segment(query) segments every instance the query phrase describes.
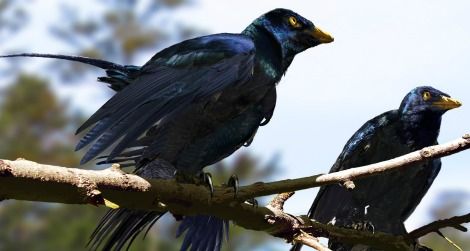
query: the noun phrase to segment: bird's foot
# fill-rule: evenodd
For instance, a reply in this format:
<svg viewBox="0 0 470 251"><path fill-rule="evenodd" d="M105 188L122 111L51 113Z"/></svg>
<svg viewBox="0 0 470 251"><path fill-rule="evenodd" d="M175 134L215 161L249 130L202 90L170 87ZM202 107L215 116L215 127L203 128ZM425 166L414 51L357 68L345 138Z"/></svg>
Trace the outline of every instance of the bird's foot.
<svg viewBox="0 0 470 251"><path fill-rule="evenodd" d="M352 228L356 230L365 231L374 233L375 232L375 228L372 222L365 220L363 221L353 222L351 225Z"/></svg>
<svg viewBox="0 0 470 251"><path fill-rule="evenodd" d="M212 175L209 173L201 172L197 175L195 175L177 171L175 174L175 178L178 183L194 184L199 185L206 185L209 189L211 194L211 198L213 196L214 190L212 179Z"/></svg>
<svg viewBox="0 0 470 251"><path fill-rule="evenodd" d="M234 191L234 198L236 198L238 193L239 187L239 180L237 175L233 174L229 179L227 185L229 187L233 187Z"/></svg>

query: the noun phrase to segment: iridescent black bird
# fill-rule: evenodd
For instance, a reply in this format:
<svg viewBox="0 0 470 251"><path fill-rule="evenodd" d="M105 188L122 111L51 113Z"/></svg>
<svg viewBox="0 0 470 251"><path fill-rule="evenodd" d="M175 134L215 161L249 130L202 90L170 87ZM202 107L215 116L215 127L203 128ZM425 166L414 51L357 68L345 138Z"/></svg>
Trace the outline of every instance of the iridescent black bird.
<svg viewBox="0 0 470 251"><path fill-rule="evenodd" d="M112 148L104 163L117 162L136 166L136 173L146 177L173 178L173 167L181 174L192 176L201 172L203 168L228 156L246 143L251 142L259 126L268 123L272 116L276 100L276 86L291 63L295 55L311 47L333 41L332 37L315 26L312 22L289 10L275 9L259 17L240 34L217 34L195 38L174 45L159 52L142 67L116 64L101 60L60 55L28 54L11 55L7 57L24 56L58 58L86 63L105 69L108 76L98 78L118 92L82 125L76 132L80 133L91 127L77 145L77 150L92 144L82 160L82 164L96 157L106 149ZM146 227L150 227L164 212L148 212L121 209L108 212L93 235L92 247L97 248L106 237L105 250L120 249ZM228 223L213 216L185 217L178 233L187 232L182 249L201 250L219 250Z"/></svg>
<svg viewBox="0 0 470 251"><path fill-rule="evenodd" d="M323 223L328 223L349 228L386 232L397 235L406 233L404 222L412 213L426 193L439 172L441 165L440 159L434 159L390 173L370 177L354 181L356 186L351 192L339 185L329 185L321 188L314 201L308 214L309 217ZM349 140L329 172L334 172L391 159L425 147L437 144L442 115L447 111L460 106L460 102L451 98L447 94L428 86L422 86L414 89L405 96L398 110L392 110L384 113L366 122ZM332 250L339 251L352 250L353 246L344 244L330 240L329 246ZM301 245L296 244L292 250L300 250Z"/></svg>

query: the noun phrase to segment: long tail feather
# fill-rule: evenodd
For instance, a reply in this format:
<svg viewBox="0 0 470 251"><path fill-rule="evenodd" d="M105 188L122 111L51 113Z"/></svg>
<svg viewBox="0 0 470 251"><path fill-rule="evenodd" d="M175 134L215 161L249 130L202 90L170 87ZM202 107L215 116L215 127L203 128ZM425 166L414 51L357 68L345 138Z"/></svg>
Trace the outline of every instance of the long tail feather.
<svg viewBox="0 0 470 251"><path fill-rule="evenodd" d="M72 56L56 54L49 54L29 53L19 53L21 54L2 55L0 58L24 57L32 57L51 58L62 59L72 61L79 62L95 66L96 67L101 68L106 70L110 69L122 71L127 71L126 67L122 65L116 64L108 61L97 59L90 58L86 57L76 56Z"/></svg>
<svg viewBox="0 0 470 251"><path fill-rule="evenodd" d="M99 77L98 81L102 82L107 83L109 87L117 92L121 91L123 89L127 86L131 84L134 77L138 75L140 68L139 66L129 65L122 65L107 61L99 59L95 59L86 57L78 56L74 56L55 54L24 53L19 53L21 54L1 55L0 54L0 58L27 57L53 58L57 59L61 59L71 61L78 62L90 65L106 70L107 77Z"/></svg>
<svg viewBox="0 0 470 251"><path fill-rule="evenodd" d="M108 211L92 234L89 243L87 244L91 250L98 250L109 251L113 250L117 251L122 249L125 246L129 247L132 243L138 234L144 231L145 235L146 235L155 222L163 216L166 212L150 212L137 210L121 209ZM104 240L106 242L102 245Z"/></svg>

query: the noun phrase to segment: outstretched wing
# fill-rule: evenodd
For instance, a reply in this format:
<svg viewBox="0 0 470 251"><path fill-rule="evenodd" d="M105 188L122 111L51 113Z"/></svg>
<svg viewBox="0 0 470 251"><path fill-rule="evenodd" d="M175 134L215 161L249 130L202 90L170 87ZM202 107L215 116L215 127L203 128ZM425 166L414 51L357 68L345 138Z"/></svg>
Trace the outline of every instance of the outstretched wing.
<svg viewBox="0 0 470 251"><path fill-rule="evenodd" d="M195 103L203 101L231 87L242 85L250 79L253 71L255 48L253 43L249 38L242 35L228 34L217 34L188 40L170 47L157 54L146 64L142 68L134 82L119 92L107 102L76 131L79 133L92 126L93 126L77 145L76 151L96 140L81 161L82 164L92 159L113 144L118 142L108 157L110 161L154 124L171 115Z"/></svg>

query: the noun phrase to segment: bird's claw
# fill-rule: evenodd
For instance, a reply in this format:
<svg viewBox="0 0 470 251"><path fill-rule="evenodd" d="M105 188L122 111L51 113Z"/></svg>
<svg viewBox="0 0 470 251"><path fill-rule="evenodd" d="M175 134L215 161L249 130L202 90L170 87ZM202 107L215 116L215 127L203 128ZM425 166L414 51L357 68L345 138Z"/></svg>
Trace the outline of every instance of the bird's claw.
<svg viewBox="0 0 470 251"><path fill-rule="evenodd" d="M237 175L233 174L229 179L227 183L228 188L229 187L233 187L234 191L234 198L238 198L237 197L239 190L239 179ZM250 204L254 207L258 207L258 202L256 199L252 198L245 201L246 202Z"/></svg>
<svg viewBox="0 0 470 251"><path fill-rule="evenodd" d="M358 221L360 222L355 222L350 226L354 229L357 230L370 232L374 233L375 232L375 228L372 222L368 221Z"/></svg>
<svg viewBox="0 0 470 251"><path fill-rule="evenodd" d="M211 199L213 196L214 192L214 188L212 180L212 175L210 173L202 172L201 173L201 179L203 182L203 184L207 185L209 189L211 194Z"/></svg>
<svg viewBox="0 0 470 251"><path fill-rule="evenodd" d="M249 140L244 143L243 146L246 147L250 146L254 139L254 136L252 136Z"/></svg>
<svg viewBox="0 0 470 251"><path fill-rule="evenodd" d="M255 208L259 207L258 206L258 201L254 198L252 198L245 201L250 204Z"/></svg>
<svg viewBox="0 0 470 251"><path fill-rule="evenodd" d="M229 179L227 185L229 187L233 187L234 189L234 198L236 198L238 194L239 188L239 180L237 175L233 174Z"/></svg>

